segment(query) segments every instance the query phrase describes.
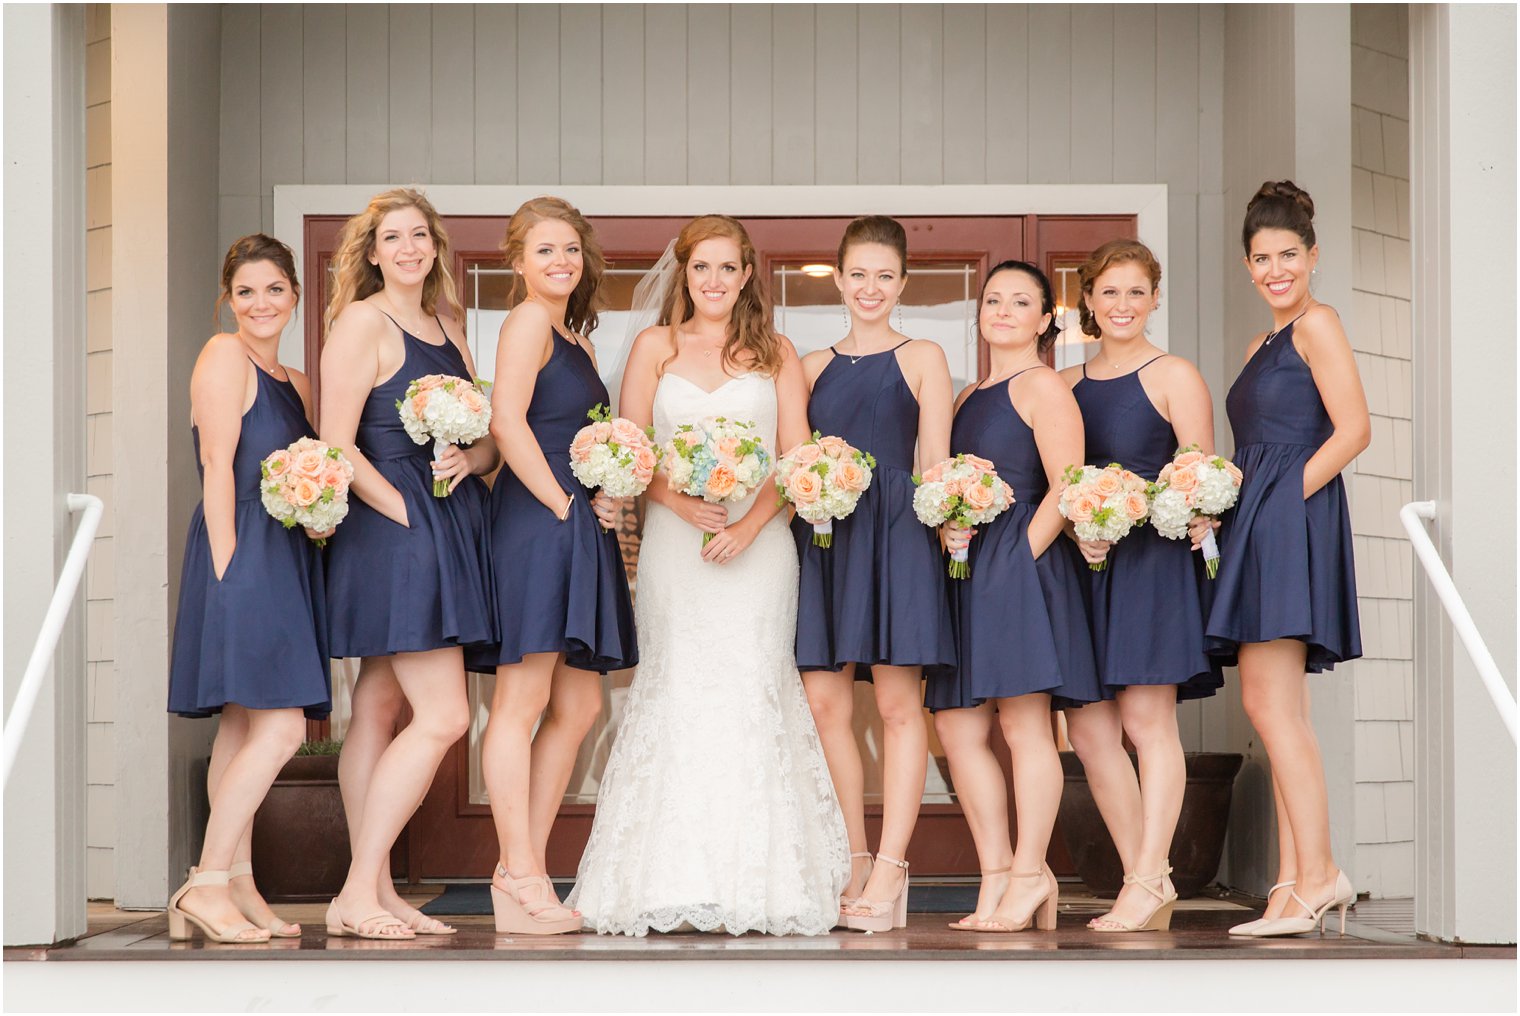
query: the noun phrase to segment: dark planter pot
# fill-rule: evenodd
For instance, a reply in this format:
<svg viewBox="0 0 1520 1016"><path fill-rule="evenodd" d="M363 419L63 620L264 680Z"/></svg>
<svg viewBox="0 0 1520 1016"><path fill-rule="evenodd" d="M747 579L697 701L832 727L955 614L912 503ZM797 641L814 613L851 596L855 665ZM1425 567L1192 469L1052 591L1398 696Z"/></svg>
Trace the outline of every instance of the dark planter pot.
<svg viewBox="0 0 1520 1016"><path fill-rule="evenodd" d="M1185 754L1187 780L1181 812L1171 850L1172 880L1180 898L1190 898L1214 880L1220 862L1230 811L1233 783L1244 759L1240 754L1199 752ZM1115 897L1122 886L1124 873L1116 850L1090 792L1083 766L1073 751L1060 753L1066 780L1057 822L1084 885L1100 897Z"/></svg>
<svg viewBox="0 0 1520 1016"><path fill-rule="evenodd" d="M331 900L342 887L351 859L347 825L337 779L337 755L294 757L285 764L255 816L252 835L252 860L258 887L268 900L294 902Z"/></svg>

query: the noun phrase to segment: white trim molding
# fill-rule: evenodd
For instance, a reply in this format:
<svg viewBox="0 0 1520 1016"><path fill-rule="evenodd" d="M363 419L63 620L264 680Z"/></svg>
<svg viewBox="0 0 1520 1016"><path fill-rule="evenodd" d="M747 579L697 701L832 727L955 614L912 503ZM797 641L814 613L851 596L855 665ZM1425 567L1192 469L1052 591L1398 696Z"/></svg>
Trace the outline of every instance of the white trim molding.
<svg viewBox="0 0 1520 1016"><path fill-rule="evenodd" d="M1136 215L1138 238L1148 245L1165 267L1168 263L1168 190L1165 184L967 185L897 186L618 186L536 185L425 185L421 187L443 215L507 215L527 199L550 192L565 198L589 216L693 216L713 212L741 216L850 216L876 214L927 216L939 215L1108 214ZM306 215L355 214L387 186L367 185L278 185L273 188L274 235L291 246L296 255L298 271L304 272L303 225ZM300 363L304 354L304 302L282 340L281 358L289 363ZM1167 349L1167 301L1151 317L1151 340Z"/></svg>

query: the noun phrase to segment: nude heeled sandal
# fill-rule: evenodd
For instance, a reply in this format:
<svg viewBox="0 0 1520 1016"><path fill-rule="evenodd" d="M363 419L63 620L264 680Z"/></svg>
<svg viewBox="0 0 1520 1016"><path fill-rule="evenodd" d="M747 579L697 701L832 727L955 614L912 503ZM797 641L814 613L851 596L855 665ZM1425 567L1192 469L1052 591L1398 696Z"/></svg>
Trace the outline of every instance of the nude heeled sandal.
<svg viewBox="0 0 1520 1016"><path fill-rule="evenodd" d="M550 935L577 932L582 929L584 922L582 917L565 907L556 897L546 876L533 875L515 879L499 863L492 875L491 892L496 933L503 934ZM522 899L523 890L536 887L541 894L536 898L527 900ZM567 917L551 916L551 911L558 911L571 915Z"/></svg>
<svg viewBox="0 0 1520 1016"><path fill-rule="evenodd" d="M873 855L868 851L862 852L853 852L848 855L852 866L851 874L853 878L853 861L857 858L864 858L873 862L867 873L865 881L868 881L871 873L874 869L874 862ZM860 897L854 896L840 895L840 908L841 914L847 908L858 904Z"/></svg>
<svg viewBox="0 0 1520 1016"><path fill-rule="evenodd" d="M1340 871L1334 884L1331 896L1317 908L1313 907L1294 891L1291 898L1309 914L1304 917L1284 917L1264 922L1251 932L1251 937L1263 938L1302 934L1313 931L1317 926L1322 935L1324 920L1331 909L1338 909L1340 920L1340 935L1345 935L1346 910L1355 900L1356 894L1344 871Z"/></svg>
<svg viewBox="0 0 1520 1016"><path fill-rule="evenodd" d="M861 897L854 906L843 914L843 923L847 929L869 932L883 932L906 927L907 903L909 889L908 862L877 853L875 861L893 864L904 870L903 882L897 894L890 900L881 902L871 901Z"/></svg>
<svg viewBox="0 0 1520 1016"><path fill-rule="evenodd" d="M948 923L947 927L953 930L976 930L976 915L973 913L955 922ZM1011 872L1011 864L1000 868L991 870L981 870L980 875L984 882L987 878Z"/></svg>
<svg viewBox="0 0 1520 1016"><path fill-rule="evenodd" d="M1122 920L1109 913L1089 923L1090 930L1102 933L1119 933L1168 930L1173 909L1178 896L1174 888L1170 893L1152 886L1151 882L1165 883L1165 878L1173 872L1169 863L1162 872L1143 876L1128 874L1124 876L1124 884L1138 884L1157 899L1157 905L1141 923L1133 924ZM1103 921L1113 927L1105 927Z"/></svg>
<svg viewBox="0 0 1520 1016"><path fill-rule="evenodd" d="M189 871L189 878L170 898L166 909L170 939L177 941L189 940L191 936L188 925L194 923L208 941L225 944L254 944L267 942L270 937L269 931L247 923L242 927L230 929L216 929L202 918L181 908L180 902L190 889L202 886L226 886L229 880L228 871L201 871L192 866Z"/></svg>
<svg viewBox="0 0 1520 1016"><path fill-rule="evenodd" d="M297 923L284 921L276 915L271 923L265 926L265 930L269 931L271 938L301 938L302 930ZM235 878L246 876L252 878L253 873L251 862L247 861L233 863L228 870L229 880ZM297 929L293 932L285 931L286 926L292 926Z"/></svg>
<svg viewBox="0 0 1520 1016"><path fill-rule="evenodd" d="M1016 926L995 915L972 926L971 930L984 933L1015 933L1023 931L1033 923L1038 931L1052 931L1056 929L1058 912L1059 886L1048 866L1043 865L1039 871L1028 873L1014 873L1010 878L1040 878L1046 881L1048 887L1046 894L1036 905L1027 918Z"/></svg>
<svg viewBox="0 0 1520 1016"><path fill-rule="evenodd" d="M1230 928L1228 934L1232 936L1253 937L1254 930L1267 923L1269 919L1263 918L1258 919L1240 924ZM1269 906L1273 894L1282 888L1291 888L1296 886L1296 881L1291 880L1274 884L1269 890L1266 899Z"/></svg>

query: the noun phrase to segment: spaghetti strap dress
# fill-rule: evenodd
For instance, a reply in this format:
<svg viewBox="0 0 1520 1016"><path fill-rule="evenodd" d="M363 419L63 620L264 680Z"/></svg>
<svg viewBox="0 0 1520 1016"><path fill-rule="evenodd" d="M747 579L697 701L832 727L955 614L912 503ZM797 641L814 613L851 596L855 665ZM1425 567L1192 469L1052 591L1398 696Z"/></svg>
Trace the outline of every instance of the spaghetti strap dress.
<svg viewBox="0 0 1520 1016"><path fill-rule="evenodd" d="M432 373L470 377L461 352L450 339L434 346L396 326L402 331L406 357L396 374L372 388L361 413L354 443L376 470L400 492L407 506L408 526L393 521L354 495L348 517L329 542L328 595L332 649L334 657L375 657L492 642L496 639L491 593L491 556L486 511L487 489L480 477L467 476L447 498L432 496L432 443L416 445L404 430L397 408L412 380Z"/></svg>
<svg viewBox="0 0 1520 1016"><path fill-rule="evenodd" d="M951 670L930 672L925 701L930 710L971 707L987 700L1040 692L1051 694L1054 708L1071 707L1102 699L1085 604L1083 583L1071 541L1061 535L1036 559L1031 554L1027 528L1049 486L1033 432L1010 402L1008 382L970 392L957 411L952 432L952 452L974 454L992 461L998 475L1014 489L1015 502L994 520L979 527L969 546L970 577L947 583L960 663Z"/></svg>
<svg viewBox="0 0 1520 1016"><path fill-rule="evenodd" d="M935 667L954 665L955 650L945 590L945 566L936 533L918 521L912 507L914 453L918 435L919 406L895 355L904 343L891 350L856 357L835 353L815 382L808 409L811 430L839 437L876 459L872 481L849 517L834 521L832 546L826 549L812 545L813 527L799 517L791 521L800 563L796 657L801 671L837 671L854 662L856 680L870 680L870 664Z"/></svg>
<svg viewBox="0 0 1520 1016"><path fill-rule="evenodd" d="M324 719L330 711L328 632L322 554L301 528L287 529L267 512L261 501L261 461L301 437L314 437L299 394L290 380L279 380L254 364L258 387L253 405L244 413L233 461L236 547L220 580L215 575L202 503L194 508L187 536L172 647L167 710L182 716L199 718L218 714L229 702L250 709L301 708L310 719ZM192 426L198 471L204 482L198 427Z"/></svg>
<svg viewBox="0 0 1520 1016"><path fill-rule="evenodd" d="M1179 701L1210 696L1223 684L1220 663L1204 651L1204 629L1210 592L1201 554L1193 552L1189 541L1163 538L1148 522L1133 529L1109 550L1105 569L1089 573L1094 646L1105 698L1131 685L1176 685ZM1158 356L1131 373L1111 379L1093 379L1084 374L1072 390L1084 419L1087 464L1102 466L1115 461L1151 482L1174 456L1179 443L1170 423L1154 408L1139 379L1141 374Z"/></svg>
<svg viewBox="0 0 1520 1016"><path fill-rule="evenodd" d="M1238 645L1292 637L1307 643L1306 671L1318 674L1362 655L1350 519L1342 477L1337 475L1306 500L1303 496L1303 467L1334 430L1308 366L1293 345L1291 323L1257 349L1228 392L1226 406L1236 444L1235 459L1244 476L1237 505L1223 516L1220 532L1222 554L1207 631L1207 649L1226 665L1235 665Z"/></svg>
<svg viewBox="0 0 1520 1016"><path fill-rule="evenodd" d="M555 332L550 360L540 369L526 416L528 423L558 484L575 498L563 523L505 466L499 474L488 498L496 612L500 643L467 652L470 670L489 671L502 664L518 664L527 653L565 653L566 664L579 669L604 673L634 666L638 659L633 612L618 538L600 525L591 504L592 492L583 487L570 468L569 448L577 432L590 422L587 413L599 404L610 405L608 393L584 347Z"/></svg>

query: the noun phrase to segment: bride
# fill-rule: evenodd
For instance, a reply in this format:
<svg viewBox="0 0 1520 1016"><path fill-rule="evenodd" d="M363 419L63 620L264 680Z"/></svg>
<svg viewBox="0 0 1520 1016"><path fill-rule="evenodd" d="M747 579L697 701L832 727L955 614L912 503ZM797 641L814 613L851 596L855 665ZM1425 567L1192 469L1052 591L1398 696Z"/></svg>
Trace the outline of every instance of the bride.
<svg viewBox="0 0 1520 1016"><path fill-rule="evenodd" d="M670 490L661 471L648 489L635 615L642 656L600 788L592 832L569 900L596 932L638 935L675 930L823 934L836 925L839 895L849 876L846 831L793 657L798 568L795 546L769 481L746 500L727 508ZM638 333L627 353L618 412L668 441L677 425L715 415L754 423L773 456L807 438L806 383L794 346L773 329L753 246L740 222L712 214L689 222L650 277L662 284L659 323Z"/></svg>

